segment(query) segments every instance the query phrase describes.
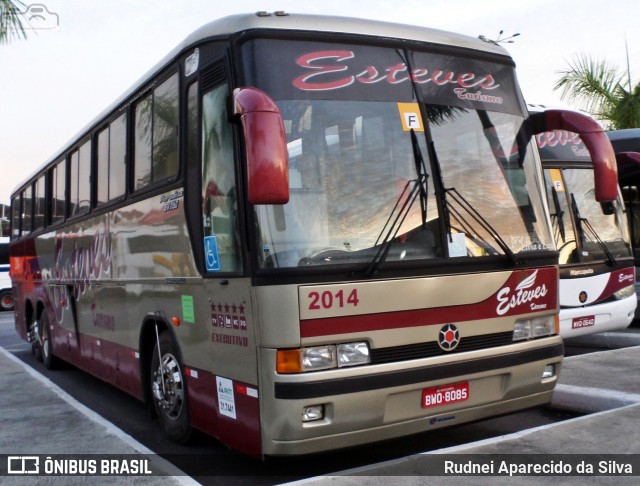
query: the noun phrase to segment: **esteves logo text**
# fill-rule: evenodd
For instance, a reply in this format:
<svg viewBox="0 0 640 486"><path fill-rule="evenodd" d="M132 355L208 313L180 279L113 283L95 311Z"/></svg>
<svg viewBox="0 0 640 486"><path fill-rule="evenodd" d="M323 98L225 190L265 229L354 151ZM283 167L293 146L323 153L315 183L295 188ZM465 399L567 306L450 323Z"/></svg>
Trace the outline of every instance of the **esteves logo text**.
<svg viewBox="0 0 640 486"><path fill-rule="evenodd" d="M623 273L619 275L619 282L621 283L627 281L631 283L634 282L634 275L632 274L625 274Z"/></svg>
<svg viewBox="0 0 640 486"><path fill-rule="evenodd" d="M530 310L538 310L546 308L548 304L537 304L532 301L543 297L549 292L545 284L535 286L538 269L533 274L528 277L518 284L512 293L510 287L505 287L500 290L497 295L498 305L496 309L497 314L501 316L505 314L511 309L524 305L531 302L530 306Z"/></svg>

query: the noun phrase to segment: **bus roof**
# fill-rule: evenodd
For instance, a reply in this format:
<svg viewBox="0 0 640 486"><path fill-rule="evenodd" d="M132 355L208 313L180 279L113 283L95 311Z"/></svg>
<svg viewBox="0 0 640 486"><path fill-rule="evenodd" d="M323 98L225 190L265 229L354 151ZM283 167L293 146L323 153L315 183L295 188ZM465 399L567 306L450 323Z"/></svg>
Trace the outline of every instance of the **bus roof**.
<svg viewBox="0 0 640 486"><path fill-rule="evenodd" d="M225 36L257 29L268 29L365 35L393 39L413 40L444 45L450 45L507 55L506 50L497 44L483 41L477 38L421 26L400 24L388 22L345 17L295 14L257 12L256 14L244 14L234 15L215 20L201 27L184 40L183 47L210 37Z"/></svg>
<svg viewBox="0 0 640 486"><path fill-rule="evenodd" d="M302 31L309 32L362 35L391 40L406 40L471 49L501 55L511 60L507 50L494 42L432 28L356 18L299 14L257 12L252 14L240 14L224 17L210 22L197 29L150 69L123 94L97 116L65 144L58 151L12 191L11 197L24 188L31 179L46 167L60 159L69 148L127 100L136 93L160 71L169 65L177 57L197 44L208 39L222 39L256 30Z"/></svg>
<svg viewBox="0 0 640 486"><path fill-rule="evenodd" d="M632 128L628 129L615 130L606 132L609 139L613 141L633 139L640 139L640 128Z"/></svg>

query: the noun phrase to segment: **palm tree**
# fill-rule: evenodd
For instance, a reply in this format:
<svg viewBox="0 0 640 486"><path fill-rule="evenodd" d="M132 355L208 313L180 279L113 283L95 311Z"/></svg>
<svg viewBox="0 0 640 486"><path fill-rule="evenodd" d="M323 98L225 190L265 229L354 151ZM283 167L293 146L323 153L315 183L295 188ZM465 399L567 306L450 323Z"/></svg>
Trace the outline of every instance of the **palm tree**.
<svg viewBox="0 0 640 486"><path fill-rule="evenodd" d="M20 0L0 0L0 44L8 43L14 38L26 38L26 34L22 24L21 9L26 10L26 5Z"/></svg>
<svg viewBox="0 0 640 486"><path fill-rule="evenodd" d="M640 128L640 82L633 87L629 72L620 72L617 67L607 62L589 58L586 54L577 57L574 61L569 63L569 69L559 72L560 76L553 89L562 89L561 99L578 103L579 107L599 120L609 129Z"/></svg>

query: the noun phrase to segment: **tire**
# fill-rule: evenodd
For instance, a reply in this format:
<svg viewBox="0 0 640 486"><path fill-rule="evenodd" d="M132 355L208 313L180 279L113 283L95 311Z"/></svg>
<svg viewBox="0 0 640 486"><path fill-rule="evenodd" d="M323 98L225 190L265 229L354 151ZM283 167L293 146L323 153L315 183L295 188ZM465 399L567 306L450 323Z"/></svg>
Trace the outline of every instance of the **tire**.
<svg viewBox="0 0 640 486"><path fill-rule="evenodd" d="M42 361L46 368L51 370L56 368L57 360L55 356L54 357L52 342L50 338L51 334L49 327L49 320L46 311L43 311L40 321L39 330L41 338L40 337L42 343L40 352Z"/></svg>
<svg viewBox="0 0 640 486"><path fill-rule="evenodd" d="M178 349L169 332L165 331L160 334L159 338L160 356L158 352L158 345L155 341L150 369L150 378L151 398L154 409L164 432L171 440L183 444L190 439L192 431L190 424L187 399L187 389Z"/></svg>
<svg viewBox="0 0 640 486"><path fill-rule="evenodd" d="M5 290L0 293L0 311L9 311L13 310L14 306L14 301L11 290Z"/></svg>
<svg viewBox="0 0 640 486"><path fill-rule="evenodd" d="M42 347L40 343L42 339L42 334L41 323L36 320L29 327L30 331L37 336L32 342L32 353L35 357L38 362L43 362L43 358Z"/></svg>

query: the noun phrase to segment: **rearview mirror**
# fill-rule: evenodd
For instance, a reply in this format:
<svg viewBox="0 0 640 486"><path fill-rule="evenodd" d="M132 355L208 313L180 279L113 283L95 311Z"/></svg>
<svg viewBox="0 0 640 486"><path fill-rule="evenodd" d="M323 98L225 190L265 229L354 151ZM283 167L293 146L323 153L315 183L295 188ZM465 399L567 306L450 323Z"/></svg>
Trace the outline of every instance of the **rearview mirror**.
<svg viewBox="0 0 640 486"><path fill-rule="evenodd" d="M281 114L275 102L267 94L256 88L250 87L243 87L234 89L233 96L233 113L240 118L243 128L247 166L248 188L248 199L251 204L286 204L289 200L289 184L288 155L285 131Z"/></svg>
<svg viewBox="0 0 640 486"><path fill-rule="evenodd" d="M599 124L590 117L581 113L562 109L550 109L537 113L530 114L529 121L534 135L548 131L561 130L577 133L589 151L593 164L595 187L595 199L599 202L611 202L616 200L618 195L618 186L616 160L613 148L608 138Z"/></svg>

